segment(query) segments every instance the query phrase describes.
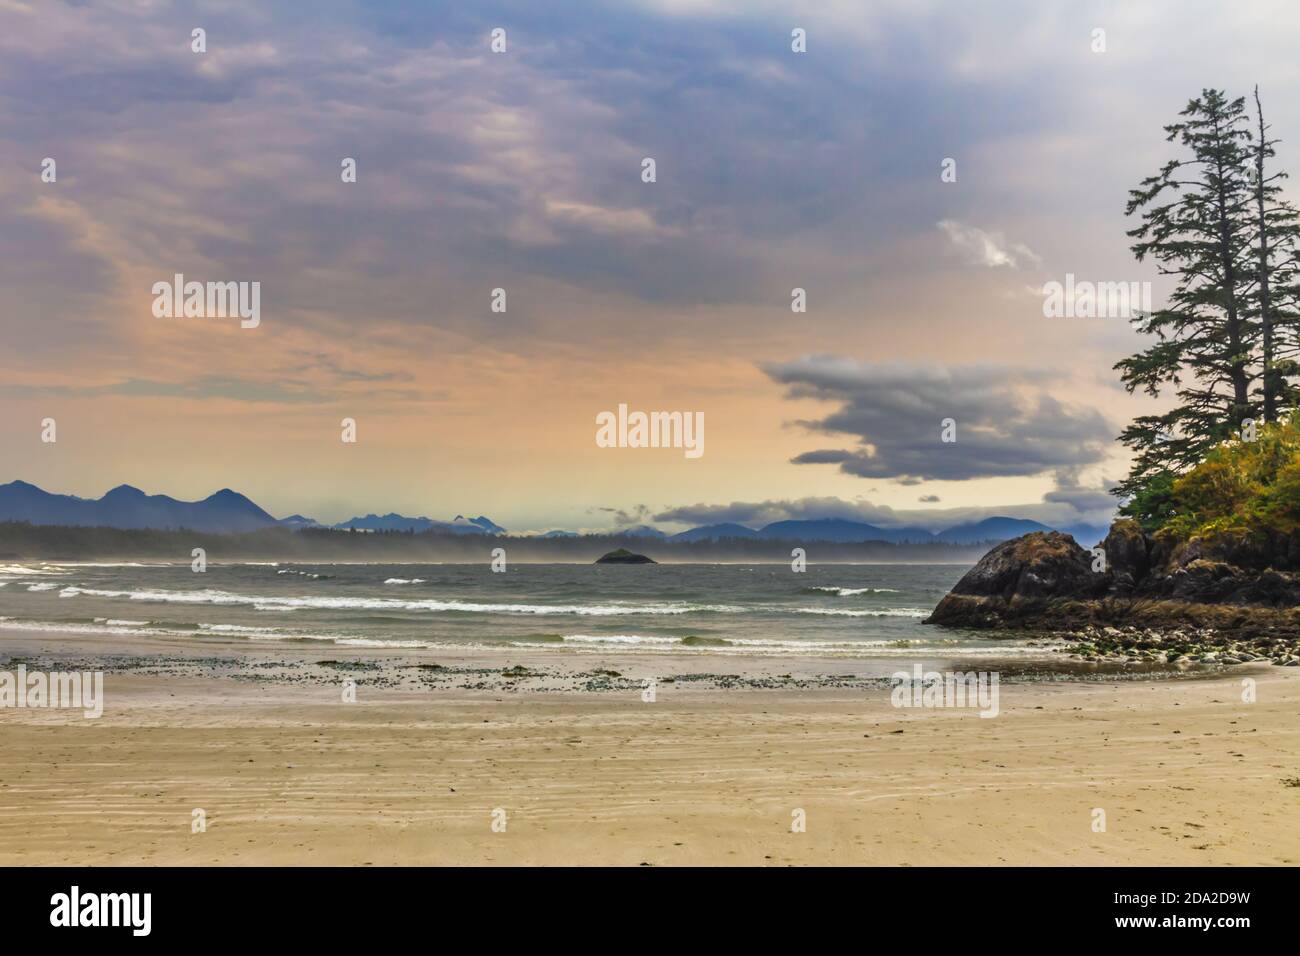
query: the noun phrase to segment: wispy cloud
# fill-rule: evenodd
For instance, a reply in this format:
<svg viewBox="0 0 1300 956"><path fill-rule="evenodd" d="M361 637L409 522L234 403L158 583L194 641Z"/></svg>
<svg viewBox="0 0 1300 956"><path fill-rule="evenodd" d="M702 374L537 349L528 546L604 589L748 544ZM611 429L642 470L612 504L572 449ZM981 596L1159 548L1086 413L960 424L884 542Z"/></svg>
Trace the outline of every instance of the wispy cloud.
<svg viewBox="0 0 1300 956"><path fill-rule="evenodd" d="M1040 257L1023 244L1008 242L1000 233L990 232L952 220L942 220L937 225L971 264L994 268L1008 267L1013 269L1042 263Z"/></svg>

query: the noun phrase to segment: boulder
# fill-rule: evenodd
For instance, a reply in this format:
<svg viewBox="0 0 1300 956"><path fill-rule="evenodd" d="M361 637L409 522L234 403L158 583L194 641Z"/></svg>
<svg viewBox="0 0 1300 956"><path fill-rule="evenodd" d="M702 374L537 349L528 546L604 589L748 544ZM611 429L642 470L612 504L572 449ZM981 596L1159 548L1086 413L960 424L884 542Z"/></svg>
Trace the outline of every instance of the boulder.
<svg viewBox="0 0 1300 956"><path fill-rule="evenodd" d="M926 622L954 626L991 626L1031 614L1047 602L1063 598L1087 599L1099 595L1108 584L1108 576L1092 572L1093 557L1066 534L1054 531L1032 533L998 544L978 562L940 603Z"/></svg>
<svg viewBox="0 0 1300 956"><path fill-rule="evenodd" d="M958 594L998 597L1005 599L1058 597L1091 592L1097 588L1098 578L1091 570L1093 556L1078 545L1070 535L1054 532L1035 532L1001 543L985 555L954 587L953 593Z"/></svg>

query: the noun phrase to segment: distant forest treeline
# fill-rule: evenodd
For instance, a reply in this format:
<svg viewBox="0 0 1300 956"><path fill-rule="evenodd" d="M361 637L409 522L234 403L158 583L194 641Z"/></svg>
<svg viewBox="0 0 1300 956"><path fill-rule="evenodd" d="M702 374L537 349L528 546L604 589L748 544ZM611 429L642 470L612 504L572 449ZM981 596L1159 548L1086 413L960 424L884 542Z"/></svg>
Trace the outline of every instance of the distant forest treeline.
<svg viewBox="0 0 1300 956"><path fill-rule="evenodd" d="M685 542L670 542L631 535L594 535L554 538L451 534L432 532L355 532L343 530L270 528L241 534L214 534L175 530L149 530L41 525L22 522L0 522L0 560L38 559L69 562L114 559L141 559L189 563L193 548L203 548L208 561L267 560L310 562L488 562L494 548L505 548L507 561L524 562L588 563L619 547L650 556L658 562L790 562L792 548L803 547L810 562L974 563L993 542L977 545L955 545L943 543L897 544L886 542L839 543L743 539Z"/></svg>

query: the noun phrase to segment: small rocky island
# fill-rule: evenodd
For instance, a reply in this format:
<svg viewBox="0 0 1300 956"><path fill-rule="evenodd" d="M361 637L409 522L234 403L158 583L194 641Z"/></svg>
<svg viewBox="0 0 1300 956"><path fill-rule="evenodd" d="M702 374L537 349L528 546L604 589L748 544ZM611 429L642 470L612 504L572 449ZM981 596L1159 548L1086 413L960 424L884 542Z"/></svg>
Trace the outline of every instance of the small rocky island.
<svg viewBox="0 0 1300 956"><path fill-rule="evenodd" d="M1084 658L1124 657L1150 661L1228 663L1268 660L1281 665L1300 665L1300 535L1246 535L1181 541L1171 536L1145 533L1135 520L1117 520L1096 552L1083 549L1067 534L1036 532L999 544L981 559L942 600L925 623L953 627L1057 633L1077 640L1075 651Z"/></svg>
<svg viewBox="0 0 1300 956"><path fill-rule="evenodd" d="M603 555L593 563L600 564L629 564L633 565L650 564L657 564L654 560L647 556L634 553L626 549L621 548Z"/></svg>

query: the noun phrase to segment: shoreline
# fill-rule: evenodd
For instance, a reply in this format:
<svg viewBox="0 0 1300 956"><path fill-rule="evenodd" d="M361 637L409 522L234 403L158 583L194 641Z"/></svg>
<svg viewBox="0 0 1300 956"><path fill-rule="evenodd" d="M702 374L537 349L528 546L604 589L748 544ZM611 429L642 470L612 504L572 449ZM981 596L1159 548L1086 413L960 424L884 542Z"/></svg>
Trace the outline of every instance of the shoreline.
<svg viewBox="0 0 1300 956"><path fill-rule="evenodd" d="M255 639L240 635L208 632L168 635L124 629L99 633L0 625L0 671L24 664L31 670L102 671L107 674L329 687L351 678L358 687L425 692L486 689L510 693L592 692L638 696L650 680L663 687L678 683L708 690L888 689L893 675L919 664L926 670L997 673L1002 681L1015 683L1198 679L1250 671L1258 666L1114 657L1086 659L1072 652L1075 640L1067 635L1041 637L1035 647L981 648L977 654L966 648L871 647L838 655L762 654L737 646L658 647L514 642L500 645L447 643L406 647L304 640Z"/></svg>
<svg viewBox="0 0 1300 956"><path fill-rule="evenodd" d="M370 688L348 705L317 686L119 673L105 683L109 704L97 721L59 711L0 709L0 864L228 864L993 865L1011 864L1282 865L1300 863L1299 789L1284 782L1300 773L1300 672L1266 667L1249 673L1259 683L1256 703L1242 702L1239 670L1202 679L1008 684L997 719L984 720L971 710L894 708L884 688L731 689L662 685L653 704L631 694L444 689L426 693ZM1107 812L1107 832L1091 829L1096 807ZM806 813L807 832L790 831L795 810ZM492 831L493 810L505 810L506 832ZM191 832L195 809L204 811L206 832Z"/></svg>

